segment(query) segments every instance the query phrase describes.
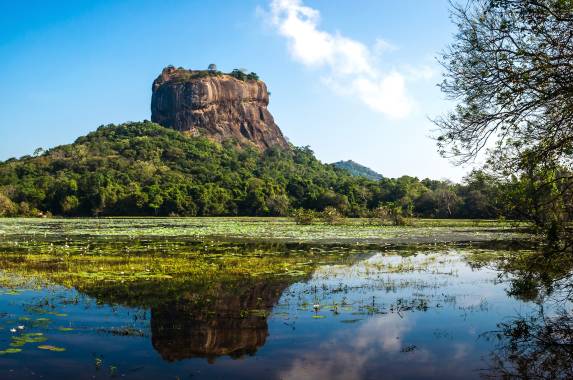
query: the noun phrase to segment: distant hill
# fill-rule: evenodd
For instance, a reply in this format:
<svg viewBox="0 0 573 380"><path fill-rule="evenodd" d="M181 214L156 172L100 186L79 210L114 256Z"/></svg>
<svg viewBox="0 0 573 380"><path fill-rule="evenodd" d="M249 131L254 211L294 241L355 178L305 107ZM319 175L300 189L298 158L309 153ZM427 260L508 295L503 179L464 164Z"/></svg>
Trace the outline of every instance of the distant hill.
<svg viewBox="0 0 573 380"><path fill-rule="evenodd" d="M351 175L363 177L372 180L380 180L385 178L380 174L367 167L357 163L351 160L346 161L339 161L332 164L336 167L348 171Z"/></svg>

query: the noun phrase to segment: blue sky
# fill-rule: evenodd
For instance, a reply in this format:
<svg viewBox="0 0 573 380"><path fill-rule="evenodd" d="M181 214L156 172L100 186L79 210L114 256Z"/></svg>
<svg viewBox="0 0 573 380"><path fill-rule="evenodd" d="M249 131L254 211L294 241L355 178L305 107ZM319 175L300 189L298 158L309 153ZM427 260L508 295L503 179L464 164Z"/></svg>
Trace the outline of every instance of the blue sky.
<svg viewBox="0 0 573 380"><path fill-rule="evenodd" d="M0 3L0 160L31 153L37 147L46 148L71 142L102 124L150 119L151 82L167 64L198 69L215 62L224 72L241 67L257 72L272 93L269 107L281 129L295 145L309 145L323 162L352 159L388 176L412 175L422 177L460 179L469 169L454 166L437 154L435 144L429 137L435 126L427 119L449 108L435 84L440 81L440 68L434 57L451 39L455 29L448 19L448 0L363 0L359 1L325 0L158 1L75 0L71 1L4 1Z"/></svg>

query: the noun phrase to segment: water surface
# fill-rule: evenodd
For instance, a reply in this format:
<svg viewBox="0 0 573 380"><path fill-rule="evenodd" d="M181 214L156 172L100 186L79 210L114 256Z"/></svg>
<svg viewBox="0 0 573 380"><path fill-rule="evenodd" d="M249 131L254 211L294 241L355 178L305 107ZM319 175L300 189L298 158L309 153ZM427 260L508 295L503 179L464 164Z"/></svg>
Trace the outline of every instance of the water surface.
<svg viewBox="0 0 573 380"><path fill-rule="evenodd" d="M559 326L570 326L568 300L555 301L549 295L568 268L540 273L530 271L526 261L513 261L506 258L519 256L521 252L470 246L401 247L397 248L278 245L221 244L166 240L111 240L12 242L2 244L0 303L0 379L109 379L199 379L203 378L264 379L453 379L537 375L548 378L567 378L571 373L571 350L558 346L571 341L570 330L549 333L545 330L560 318ZM550 351L533 338L533 334L544 334L544 343L554 338Z"/></svg>

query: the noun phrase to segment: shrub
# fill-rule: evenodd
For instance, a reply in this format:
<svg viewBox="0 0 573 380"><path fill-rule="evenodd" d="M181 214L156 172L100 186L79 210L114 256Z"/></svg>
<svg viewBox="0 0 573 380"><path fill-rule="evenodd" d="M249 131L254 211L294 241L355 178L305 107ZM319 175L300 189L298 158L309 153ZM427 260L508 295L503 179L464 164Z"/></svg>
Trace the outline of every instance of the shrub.
<svg viewBox="0 0 573 380"><path fill-rule="evenodd" d="M383 224L387 224L389 222L393 225L400 226L409 225L410 221L404 217L403 213L403 209L401 205L397 202L388 202L377 207L376 209L372 210L370 217L371 223L376 222Z"/></svg>
<svg viewBox="0 0 573 380"><path fill-rule="evenodd" d="M17 207L12 200L5 195L1 193L0 194L0 217L7 216L15 216L17 213Z"/></svg>
<svg viewBox="0 0 573 380"><path fill-rule="evenodd" d="M315 211L301 208L300 208L293 211L292 216L294 220L297 225L310 225L314 223L316 216L316 215Z"/></svg>
<svg viewBox="0 0 573 380"><path fill-rule="evenodd" d="M386 207L381 205L373 209L368 212L368 218L369 224L375 225L376 224L385 224L389 223L390 219L389 209Z"/></svg>
<svg viewBox="0 0 573 380"><path fill-rule="evenodd" d="M247 74L246 74L242 71L238 69L234 69L229 75L239 80L245 81L247 78Z"/></svg>
<svg viewBox="0 0 573 380"><path fill-rule="evenodd" d="M342 215L340 213L335 207L329 206L328 205L321 213L321 218L325 223L330 225L337 224L341 223L343 219Z"/></svg>
<svg viewBox="0 0 573 380"><path fill-rule="evenodd" d="M252 72L248 74L247 75L246 79L249 80L257 80L257 81L259 80L259 76L256 73Z"/></svg>
<svg viewBox="0 0 573 380"><path fill-rule="evenodd" d="M51 216L51 212L43 212L33 207L27 202L19 202L17 214L18 216L29 217L33 217L44 216L48 214Z"/></svg>
<svg viewBox="0 0 573 380"><path fill-rule="evenodd" d="M18 209L18 215L27 217L32 216L37 217L39 212L30 206L28 202L19 202Z"/></svg>
<svg viewBox="0 0 573 380"><path fill-rule="evenodd" d="M243 81L250 80L254 80L258 81L259 80L259 76L254 72L246 73L245 69L234 69L229 75L239 80Z"/></svg>

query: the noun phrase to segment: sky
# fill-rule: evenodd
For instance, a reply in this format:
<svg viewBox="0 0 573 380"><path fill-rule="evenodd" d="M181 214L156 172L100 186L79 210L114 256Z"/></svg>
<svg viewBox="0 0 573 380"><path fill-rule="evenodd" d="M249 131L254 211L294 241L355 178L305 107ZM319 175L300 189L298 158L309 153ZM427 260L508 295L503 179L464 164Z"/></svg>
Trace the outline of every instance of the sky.
<svg viewBox="0 0 573 380"><path fill-rule="evenodd" d="M449 19L448 0L251 0L229 1L161 0L119 0L27 1L0 1L0 160L30 154L38 147L46 148L69 143L104 124L150 119L151 84L164 66L171 65L201 70L214 62L222 72L241 67L256 72L271 91L270 110L280 128L294 145L310 147L323 163L352 159L388 177L406 175L458 181L472 168L456 166L438 155L434 139L435 128L430 119L448 111L454 104L445 100L437 85L441 80L441 67L435 59L451 40L455 30Z"/></svg>

